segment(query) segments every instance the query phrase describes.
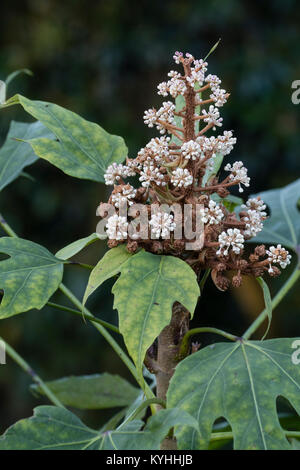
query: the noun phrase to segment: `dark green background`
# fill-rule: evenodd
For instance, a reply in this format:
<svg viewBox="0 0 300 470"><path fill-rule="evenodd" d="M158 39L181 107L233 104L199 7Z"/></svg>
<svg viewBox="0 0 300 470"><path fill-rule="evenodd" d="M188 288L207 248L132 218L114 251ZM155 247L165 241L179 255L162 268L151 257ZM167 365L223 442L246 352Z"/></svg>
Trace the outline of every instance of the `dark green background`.
<svg viewBox="0 0 300 470"><path fill-rule="evenodd" d="M13 70L26 67L34 71L34 78L20 76L10 87L9 96L18 91L31 98L52 101L73 110L88 119L100 123L107 131L124 136L131 156L155 134L142 123L143 110L159 103L160 99L155 93L157 83L164 80L169 69L176 68L171 58L175 50L187 51L199 58L204 56L221 36L222 42L209 60L210 72L221 76L224 86L231 94L229 102L223 109L224 129L234 129L238 141L229 161L243 160L252 179L251 188L245 195L271 188L283 186L299 177L299 123L300 107L291 103L291 83L300 78L300 62L299 31L300 9L298 0L248 1L227 0L195 1L117 1L35 0L19 2L12 0L1 4L0 31L0 78L4 79ZM21 236L43 244L53 252L70 242L94 231L96 223L95 208L106 196L106 188L102 185L70 178L45 162L37 162L29 171L36 181L21 178L2 191L0 198L0 210ZM79 318L47 308L41 311L33 311L1 322L0 332L32 365L47 380L66 375L107 371L127 376L127 372L96 331ZM198 308L195 324L221 327L240 334L261 307L261 299L251 283L241 296L221 293L209 282ZM0 432L19 418L31 415L31 408L40 402L28 390L29 380L9 358L6 366L0 366ZM276 310L272 336L299 336L300 324L296 288ZM116 314L112 311L111 282L107 282L95 295L88 306L105 320L116 321ZM88 274L75 267L67 267L65 282L81 298ZM29 116L16 107L0 112L0 135L4 138L11 119L27 121ZM77 258L93 265L105 251L104 243L98 242ZM97 427L109 416L110 412L90 412L83 417ZM274 293L283 279L269 283ZM203 345L216 338L202 336Z"/></svg>

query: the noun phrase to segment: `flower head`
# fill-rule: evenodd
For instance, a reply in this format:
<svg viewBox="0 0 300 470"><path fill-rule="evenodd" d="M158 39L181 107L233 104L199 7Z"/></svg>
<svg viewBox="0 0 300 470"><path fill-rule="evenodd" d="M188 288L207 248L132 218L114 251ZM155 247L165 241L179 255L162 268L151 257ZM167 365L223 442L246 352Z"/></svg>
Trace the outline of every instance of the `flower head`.
<svg viewBox="0 0 300 470"><path fill-rule="evenodd" d="M172 220L174 220L174 218L172 214L168 214L165 212L158 212L155 214L153 214L149 222L149 224L151 227L151 232L154 238L161 238L159 237L165 238L169 237L171 232L176 228L176 223Z"/></svg>
<svg viewBox="0 0 300 470"><path fill-rule="evenodd" d="M216 253L217 256L228 256L229 251L230 247L235 254L239 254L244 247L244 238L240 230L236 228L232 229L231 228L221 233L218 238L219 245L219 249Z"/></svg>

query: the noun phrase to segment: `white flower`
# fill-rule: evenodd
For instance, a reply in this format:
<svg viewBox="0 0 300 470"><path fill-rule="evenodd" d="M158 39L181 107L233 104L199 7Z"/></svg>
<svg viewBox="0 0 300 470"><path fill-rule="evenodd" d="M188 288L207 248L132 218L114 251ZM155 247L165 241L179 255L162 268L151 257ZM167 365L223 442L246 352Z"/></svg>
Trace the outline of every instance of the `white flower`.
<svg viewBox="0 0 300 470"><path fill-rule="evenodd" d="M198 71L196 68L192 68L191 71L191 75L186 77L187 80L191 86L195 86L196 83L198 83L200 87L202 86L204 81L205 75L202 69L200 68Z"/></svg>
<svg viewBox="0 0 300 470"><path fill-rule="evenodd" d="M121 191L116 193L111 194L112 202L116 208L117 207L118 209L121 205L121 204L126 202L129 206L133 204L133 200L132 202L131 199L134 199L136 195L136 191L137 192L135 188L129 184L124 186L123 186Z"/></svg>
<svg viewBox="0 0 300 470"><path fill-rule="evenodd" d="M173 58L176 64L180 64L180 59L184 58L183 57L183 53L181 52L176 51L174 55L173 54Z"/></svg>
<svg viewBox="0 0 300 470"><path fill-rule="evenodd" d="M156 212L158 213L152 215L149 224L151 227L151 232L155 239L161 237L166 238L170 236L170 232L173 231L176 227L176 223L173 221L174 219L173 215L165 213L166 212Z"/></svg>
<svg viewBox="0 0 300 470"><path fill-rule="evenodd" d="M157 114L155 109L154 108L150 108L150 109L145 111L144 114L144 118L143 116L144 122L147 126L148 125L151 129L156 122L157 118Z"/></svg>
<svg viewBox="0 0 300 470"><path fill-rule="evenodd" d="M174 117L175 105L171 101L167 101L162 103L162 107L156 112L156 120L161 120L171 124L174 124ZM157 123L156 128L161 132L159 133L164 134L166 131L163 124Z"/></svg>
<svg viewBox="0 0 300 470"><path fill-rule="evenodd" d="M227 256L228 252L231 246L233 253L239 254L244 247L244 238L239 229L233 228L235 229L231 229L231 228L226 231L224 231L219 235L218 240L220 245L219 249L216 253L217 256L222 256L220 255Z"/></svg>
<svg viewBox="0 0 300 470"><path fill-rule="evenodd" d="M169 92L172 97L175 98L179 95L183 95L186 91L186 87L185 82L181 79L176 78L172 78L168 83Z"/></svg>
<svg viewBox="0 0 300 470"><path fill-rule="evenodd" d="M108 238L110 239L119 240L126 239L127 237L127 233L128 223L126 219L126 217L121 217L116 214L108 218L106 226Z"/></svg>
<svg viewBox="0 0 300 470"><path fill-rule="evenodd" d="M247 212L247 216L246 216L242 218L243 222L245 222L246 226L246 230L244 231L244 235L247 237L253 237L255 236L262 230L263 226L262 220L262 215L259 211L250 209Z"/></svg>
<svg viewBox="0 0 300 470"><path fill-rule="evenodd" d="M214 75L210 74L205 78L205 82L209 83L212 90L218 89L220 84L221 84L221 81L217 75Z"/></svg>
<svg viewBox="0 0 300 470"><path fill-rule="evenodd" d="M210 96L210 98L214 100L215 104L215 106L220 107L224 105L227 101L226 92L226 90L218 88L216 88Z"/></svg>
<svg viewBox="0 0 300 470"><path fill-rule="evenodd" d="M113 164L109 165L104 175L105 183L107 185L112 185L119 181L121 177L124 177L135 176L135 171L128 166L120 164L118 164L114 162Z"/></svg>
<svg viewBox="0 0 300 470"><path fill-rule="evenodd" d="M249 209L259 211L262 217L266 217L266 211L265 213L266 205L263 200L260 199L260 197L255 197L257 198L250 198L246 203L241 206L242 209Z"/></svg>
<svg viewBox="0 0 300 470"><path fill-rule="evenodd" d="M157 116L158 118L166 121L172 123L174 119L175 104L171 102L172 101L162 102L162 106L157 112Z"/></svg>
<svg viewBox="0 0 300 470"><path fill-rule="evenodd" d="M271 246L266 252L268 256L268 260L270 263L269 269L269 273L272 273L273 271L271 264L272 262L273 264L277 263L284 269L288 265L290 264L291 255L289 253L285 248L281 248L283 247L279 243L275 249L275 246Z"/></svg>
<svg viewBox="0 0 300 470"><path fill-rule="evenodd" d="M181 187L186 187L190 186L193 182L193 177L187 169L178 168L172 171L171 182L174 186Z"/></svg>
<svg viewBox="0 0 300 470"><path fill-rule="evenodd" d="M208 112L204 109L203 111L202 109L202 114L205 116L203 120L208 124L212 124L214 125L213 129L215 130L215 126L219 126L218 127L222 126L222 122L223 120L220 116L220 114L218 108L210 104Z"/></svg>
<svg viewBox="0 0 300 470"><path fill-rule="evenodd" d="M171 138L163 136L159 138L152 138L148 144L147 143L146 148L150 150L153 154L153 158L157 161L161 161L161 160L166 158L169 157L169 149L168 144ZM145 149L142 149L139 153L143 151Z"/></svg>
<svg viewBox="0 0 300 470"><path fill-rule="evenodd" d="M251 178L247 176L247 170L244 166L242 161L238 161L233 164L234 165L227 164L224 168L225 171L229 171L232 173L228 176L232 182L236 181L238 183L239 187L239 192L243 192L243 190L240 185L242 184L246 186L247 187L249 187L250 179Z"/></svg>
<svg viewBox="0 0 300 470"><path fill-rule="evenodd" d="M223 134L216 137L214 136L207 137L203 135L196 138L196 140L199 144L201 148L201 157L205 157L205 153L210 153L213 158L218 153L225 155L229 154L232 150L235 143L237 139L231 136L233 135L231 131L224 131Z"/></svg>
<svg viewBox="0 0 300 470"><path fill-rule="evenodd" d="M166 82L162 82L157 86L158 90L158 95L167 96L169 91L168 83Z"/></svg>
<svg viewBox="0 0 300 470"><path fill-rule="evenodd" d="M189 141L184 143L181 148L181 151L186 160L190 160L188 159L196 160L201 154L201 148L198 142L191 140Z"/></svg>
<svg viewBox="0 0 300 470"><path fill-rule="evenodd" d="M200 210L200 214L201 220L204 224L213 225L219 224L222 219L224 218L224 214L220 206L216 202L211 199L210 200L208 206L209 207L201 207Z"/></svg>
<svg viewBox="0 0 300 470"><path fill-rule="evenodd" d="M195 71L199 71L200 69L204 74L207 70L208 63L206 62L202 59L194 59L193 63Z"/></svg>
<svg viewBox="0 0 300 470"><path fill-rule="evenodd" d="M221 155L228 155L232 150L237 140L233 135L232 131L224 131L222 136L221 134L217 137L218 141L218 152L223 154Z"/></svg>
<svg viewBox="0 0 300 470"><path fill-rule="evenodd" d="M147 187L149 187L150 183L153 182L157 185L160 186L164 186L167 184L164 180L164 176L154 164L154 163L150 161L146 161L143 166L143 170L141 171L139 180L142 182L142 186Z"/></svg>
<svg viewBox="0 0 300 470"><path fill-rule="evenodd" d="M168 101L162 103L162 107L157 111L153 107L145 111L144 116L144 122L148 127L152 128L156 123L156 127L160 132L163 135L166 131L163 125L156 122L159 120L166 121L167 123L174 124L174 116L175 106L172 102Z"/></svg>

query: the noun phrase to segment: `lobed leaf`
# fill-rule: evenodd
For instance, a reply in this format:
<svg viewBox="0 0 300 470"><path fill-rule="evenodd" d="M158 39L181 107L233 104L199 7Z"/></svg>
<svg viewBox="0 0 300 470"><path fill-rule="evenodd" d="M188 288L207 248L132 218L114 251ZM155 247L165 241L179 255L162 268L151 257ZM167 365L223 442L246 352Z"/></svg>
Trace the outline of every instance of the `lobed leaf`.
<svg viewBox="0 0 300 470"><path fill-rule="evenodd" d="M299 179L283 188L262 192L252 197L260 196L263 201L267 204L270 210L270 217L264 221L264 226L262 231L257 236L250 240L256 243L275 244L281 244L293 250L298 253L300 242L300 213L298 205L300 198L300 179Z"/></svg>
<svg viewBox="0 0 300 470"><path fill-rule="evenodd" d="M187 263L177 258L170 256L155 255L142 250L120 267L121 275L115 284L112 291L115 297L114 306L119 312L119 328L123 336L128 350L138 368L141 369L144 359L147 350L158 336L164 327L168 325L171 319L173 305L176 301L181 303L192 315L194 311L200 292L196 276L194 272Z"/></svg>
<svg viewBox="0 0 300 470"><path fill-rule="evenodd" d="M226 419L232 428L235 449L260 450L258 449L277 450L290 449L290 445L280 424L276 407L276 399L281 395L289 401L299 415L300 411L300 367L292 362L293 345L294 339L276 339L262 342L256 341L248 341L232 343L218 343L203 349L185 359L177 366L168 391L167 399L168 407L176 407L189 413L196 418L199 424L200 434L183 427L176 431L180 448L185 449L204 449L208 447L213 424L218 418L222 417Z"/></svg>
<svg viewBox="0 0 300 470"><path fill-rule="evenodd" d="M63 263L55 257L45 248L33 242L19 238L0 237L0 253L8 254L10 258L0 262L0 288L4 290L4 294L0 306L0 319L6 318L29 310L34 308L41 309L57 289L62 280L63 270Z"/></svg>
<svg viewBox="0 0 300 470"><path fill-rule="evenodd" d="M88 121L73 112L66 109L55 104L41 101L32 101L18 94L8 100L3 106L8 106L16 104L20 104L24 110L40 121L55 135L57 139L53 141L46 138L30 138L25 140L30 144L36 155L48 161L60 169L68 175L83 179L88 179L93 181L104 182L104 173L109 165L114 162L120 163L127 157L127 148L122 138L108 133L97 124Z"/></svg>
<svg viewBox="0 0 300 470"><path fill-rule="evenodd" d="M84 306L89 296L105 281L119 273L122 267L129 259L133 255L126 250L126 246L123 244L111 249L107 252L105 254L92 271L90 275L84 296L83 301Z"/></svg>
<svg viewBox="0 0 300 470"><path fill-rule="evenodd" d="M198 428L197 422L185 412L178 410L162 410L150 418L144 430L140 431L144 423L139 420L132 421L120 429L102 432L96 431L84 425L78 417L66 409L52 406L40 406L35 408L33 417L21 420L9 428L0 439L0 450L153 450L159 449L160 443L174 425L179 424Z"/></svg>
<svg viewBox="0 0 300 470"><path fill-rule="evenodd" d="M30 145L24 142L29 139L42 138L54 139L54 135L39 121L30 124L12 121L4 144L0 150L0 191L19 176L25 167L35 162L38 158L33 151Z"/></svg>

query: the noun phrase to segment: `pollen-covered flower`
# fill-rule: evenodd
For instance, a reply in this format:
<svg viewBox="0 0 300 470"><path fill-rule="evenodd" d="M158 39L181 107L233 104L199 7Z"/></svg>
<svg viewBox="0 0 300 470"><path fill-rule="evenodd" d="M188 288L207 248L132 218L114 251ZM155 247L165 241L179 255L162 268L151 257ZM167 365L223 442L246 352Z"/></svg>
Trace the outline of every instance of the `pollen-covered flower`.
<svg viewBox="0 0 300 470"><path fill-rule="evenodd" d="M280 265L280 267L284 269L288 265L290 264L291 255L289 253L286 249L281 246L281 244L278 244L277 247L273 246L270 247L266 252L268 256L268 260L270 264L268 272L272 274L273 273L273 269L271 265L276 263Z"/></svg>
<svg viewBox="0 0 300 470"><path fill-rule="evenodd" d="M210 200L208 206L209 207L201 207L199 212L200 212L201 221L205 224L212 225L214 225L219 224L224 217L224 214L220 206L216 202L211 199Z"/></svg>
<svg viewBox="0 0 300 470"><path fill-rule="evenodd" d="M108 218L106 226L106 231L109 239L118 240L122 240L127 238L127 233L128 223L126 219L126 217L121 217L116 214Z"/></svg>
<svg viewBox="0 0 300 470"><path fill-rule="evenodd" d="M168 214L165 212L156 212L158 213L152 215L149 224L151 227L151 233L154 238L161 238L159 237L165 238L169 237L171 232L176 228L176 223L174 222L174 218L172 214Z"/></svg>
<svg viewBox="0 0 300 470"><path fill-rule="evenodd" d="M176 168L178 169L173 170L171 178L171 183L175 186L179 188L183 187L187 187L191 185L193 182L193 177L189 171L190 170L180 168Z"/></svg>
<svg viewBox="0 0 300 470"><path fill-rule="evenodd" d="M229 171L232 173L229 175L229 179L233 182L236 181L239 185L239 192L243 192L243 188L241 188L241 184L246 185L244 186L249 187L250 179L251 178L247 176L247 170L244 166L242 161L238 161L233 164L234 165L228 164L226 165L224 169L225 171Z"/></svg>
<svg viewBox="0 0 300 470"><path fill-rule="evenodd" d="M204 108L201 113L205 116L203 120L208 124L212 124L214 125L213 129L215 130L215 126L219 126L218 127L222 126L223 117L222 119L220 116L220 114L218 108L210 104L209 109L207 112Z"/></svg>
<svg viewBox="0 0 300 470"><path fill-rule="evenodd" d="M195 160L200 157L201 153L201 148L198 142L194 141L195 140L191 140L189 141L184 143L181 147L181 151L183 156L188 160L190 159Z"/></svg>
<svg viewBox="0 0 300 470"><path fill-rule="evenodd" d="M123 177L126 178L126 177L135 176L135 172L133 169L126 165L118 164L114 162L113 164L109 165L104 175L105 183L107 185L113 185L117 182Z"/></svg>
<svg viewBox="0 0 300 470"><path fill-rule="evenodd" d="M242 235L240 230L236 228L232 229L231 228L226 231L224 231L219 235L218 239L219 245L219 249L216 253L217 256L228 256L229 249L231 248L234 253L239 254L244 247L244 236Z"/></svg>
<svg viewBox="0 0 300 470"><path fill-rule="evenodd" d="M129 206L133 204L132 198L133 200L136 196L137 192L135 188L129 184L128 184L117 188L112 194L111 197L112 202L116 208L119 208L122 204L126 202Z"/></svg>

